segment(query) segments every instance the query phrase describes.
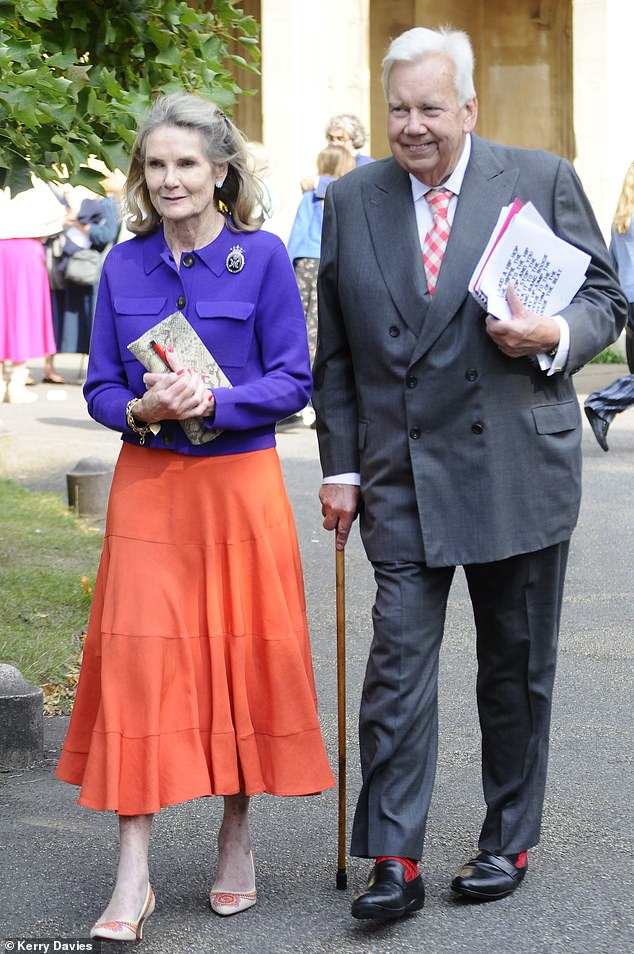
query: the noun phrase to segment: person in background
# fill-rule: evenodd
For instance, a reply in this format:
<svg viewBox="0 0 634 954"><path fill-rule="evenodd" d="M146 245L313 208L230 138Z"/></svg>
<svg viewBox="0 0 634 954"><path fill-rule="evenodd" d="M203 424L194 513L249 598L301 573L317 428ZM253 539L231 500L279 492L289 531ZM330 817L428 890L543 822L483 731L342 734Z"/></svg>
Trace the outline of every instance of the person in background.
<svg viewBox="0 0 634 954"><path fill-rule="evenodd" d="M324 200L318 196L315 189L303 193L290 233L287 248L296 276L306 320L311 366L315 355L317 335L317 282ZM317 167L319 179L325 187L331 182L355 168L354 158L350 150L341 145L328 145L317 155ZM314 427L315 415L310 402L299 415L293 415L278 423L278 428L285 428L299 422L306 426Z"/></svg>
<svg viewBox="0 0 634 954"><path fill-rule="evenodd" d="M326 126L325 131L326 142L330 145L337 145L347 149L353 158L357 167L365 165L374 161L371 156L365 155L360 152L366 141L366 135L364 127L358 118L352 114L341 114L331 117ZM318 174L302 179L301 186L303 192L315 191L317 197L323 199L325 194L325 190L330 181L328 177L323 177Z"/></svg>
<svg viewBox="0 0 634 954"><path fill-rule="evenodd" d="M311 380L304 316L292 268L282 240L260 228L252 212L262 200L249 167L244 138L220 108L199 96L176 93L158 97L142 122L133 148L126 190L131 240L115 245L106 257L100 282L84 393L92 418L123 435L108 505L105 535L76 698L56 775L80 787L79 803L93 809L117 811L120 837L119 864L113 894L90 935L124 942L140 939L155 902L149 876L148 854L153 815L170 805L215 794L223 799L216 877L208 896L213 912L222 916L238 914L256 904L255 873L248 817L250 797L259 794L314 795L334 784L320 731L297 535L275 446L275 421L304 407L311 393ZM185 316L232 385L212 388L199 369L184 366L177 349L157 341L164 354L162 373L148 373L126 346L178 310ZM180 423L195 419L201 427L201 443L191 443Z"/></svg>
<svg viewBox="0 0 634 954"><path fill-rule="evenodd" d="M32 383L27 363L30 359L43 358L44 381L49 380L55 375L53 364L56 347L53 327L51 298L43 240L62 231L63 213L60 205L43 182L34 179L32 187L12 197L3 192L0 202L0 400L10 403L31 403L37 400L37 394L27 386Z"/></svg>
<svg viewBox="0 0 634 954"><path fill-rule="evenodd" d="M105 192L105 196L94 195L83 198L77 212L68 209L65 222L65 239L56 269L60 277L59 282L52 278L55 335L58 353L88 354L95 306L97 285L81 284L68 278L65 273L65 266L71 254L83 248L92 248L102 252L117 241L121 227L121 214L120 199L125 177L119 169L114 172L107 172L101 183Z"/></svg>
<svg viewBox="0 0 634 954"><path fill-rule="evenodd" d="M539 842L547 768L551 704L567 555L581 500L581 415L571 375L620 334L627 309L592 210L571 163L548 153L499 145L474 135L478 106L473 81L473 50L465 32L415 28L394 39L383 62L391 155L333 183L326 193L319 276L319 328L313 398L323 475L320 497L325 528L336 533L336 548L343 549L356 515L377 585L371 646L362 695L359 724L362 783L353 823L351 854L374 859L367 887L353 900L352 915L359 919L394 919L424 907L425 891L419 868L436 767L438 663L450 590L457 565L463 566L474 614L478 671L476 688L482 738L482 781L486 808L476 851L451 880L451 890L473 901L497 900L514 892L526 876L528 850ZM510 321L487 317L467 286L502 209L516 198L532 201L555 233L590 255L585 283L559 316L540 316L527 310L509 287ZM540 351L550 355L543 371L533 359Z"/></svg>
<svg viewBox="0 0 634 954"><path fill-rule="evenodd" d="M315 190L305 191L298 207L288 240L287 249L295 272L306 319L311 363L314 358L317 338L317 276L319 263L324 200L318 196ZM355 168L354 157L348 149L341 145L330 145L321 150L317 157L317 168L320 179L326 180L328 184Z"/></svg>
<svg viewBox="0 0 634 954"><path fill-rule="evenodd" d="M356 165L360 166L373 161L371 157L361 153L361 149L365 144L367 138L365 130L359 119L354 114L342 114L331 117L325 129L326 142L331 145L340 145L349 150L354 157Z"/></svg>
<svg viewBox="0 0 634 954"><path fill-rule="evenodd" d="M631 162L626 173L612 224L610 246L610 254L620 282L628 301L627 332L628 361L631 373L634 369L634 264L634 162ZM634 405L634 374L630 373L616 380L606 387L591 393L584 402L584 410L599 446L606 452L608 451L607 436L610 425L616 415Z"/></svg>

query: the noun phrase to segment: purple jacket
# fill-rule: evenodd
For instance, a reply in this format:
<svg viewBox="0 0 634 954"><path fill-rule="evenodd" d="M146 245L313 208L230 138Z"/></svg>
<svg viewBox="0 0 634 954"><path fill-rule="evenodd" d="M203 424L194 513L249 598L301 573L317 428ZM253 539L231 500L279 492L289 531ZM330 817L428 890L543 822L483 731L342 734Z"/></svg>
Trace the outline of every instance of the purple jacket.
<svg viewBox="0 0 634 954"><path fill-rule="evenodd" d="M147 237L133 239L112 247L105 261L99 287L84 393L91 417L106 426L122 432L123 440L138 444L138 437L126 426L125 409L129 400L144 394L143 366L127 349L127 344L177 309L182 311L231 381L232 388L215 388L216 412L212 427L224 430L217 439L202 445L191 445L177 421L164 421L157 436L146 435L145 446L202 456L238 453L275 446L275 422L304 408L310 397L312 385L304 314L294 274L283 242L271 232L233 233L226 227L208 247L183 255L178 271L161 229ZM227 257L234 246L241 248L245 266L234 274L226 266Z"/></svg>

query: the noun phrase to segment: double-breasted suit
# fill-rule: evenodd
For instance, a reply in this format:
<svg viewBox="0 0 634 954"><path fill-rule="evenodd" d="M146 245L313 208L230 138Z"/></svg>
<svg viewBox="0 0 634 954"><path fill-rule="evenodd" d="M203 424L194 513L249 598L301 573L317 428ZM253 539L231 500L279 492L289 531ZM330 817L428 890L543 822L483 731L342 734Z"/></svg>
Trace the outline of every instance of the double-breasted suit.
<svg viewBox="0 0 634 954"><path fill-rule="evenodd" d="M571 375L619 335L627 311L601 235L575 171L567 161L543 152L500 146L474 136L434 297L427 290L409 176L392 157L352 172L333 184L326 195L319 282L319 338L314 370L314 400L323 473L328 476L357 472L361 478L360 530L367 554L375 569L379 591L374 611L375 640L370 656L361 713L361 752L364 781L353 833L353 854L420 857L435 763L436 666L453 567L464 564L474 605L480 662L479 702L485 749L484 782L488 811L480 845L493 851L521 851L537 841L545 772L550 699L567 545L578 516L581 486L581 417ZM468 292L468 283L503 206L518 198L533 203L555 233L591 254L586 282L562 315L570 327L570 350L564 370L547 376L534 359L506 357L486 333L484 311ZM540 641L531 622L507 622L519 603L517 577L508 577L509 605L498 603L508 560L533 555L520 573L553 579L548 608L527 611L547 646L537 667L533 658ZM507 705L521 692L529 669L536 685L519 703L518 728L507 737L491 695L508 692ZM415 600L405 594L403 581L419 567L438 568ZM491 639L508 643L508 660L489 665ZM505 684L501 671L518 656L524 661ZM500 750L516 750L502 772ZM537 805L528 819L528 799Z"/></svg>

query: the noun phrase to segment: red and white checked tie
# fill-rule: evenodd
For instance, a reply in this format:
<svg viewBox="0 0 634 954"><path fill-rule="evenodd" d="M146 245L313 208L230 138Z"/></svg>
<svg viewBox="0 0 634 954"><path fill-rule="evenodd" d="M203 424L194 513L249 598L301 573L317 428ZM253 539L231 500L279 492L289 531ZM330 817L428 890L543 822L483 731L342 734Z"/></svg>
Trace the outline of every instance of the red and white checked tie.
<svg viewBox="0 0 634 954"><path fill-rule="evenodd" d="M424 196L431 208L433 219L432 227L425 237L423 248L423 258L428 288L430 295L434 294L442 260L446 247L450 230L450 226L447 218L449 202L453 194L450 190L442 189L431 189Z"/></svg>

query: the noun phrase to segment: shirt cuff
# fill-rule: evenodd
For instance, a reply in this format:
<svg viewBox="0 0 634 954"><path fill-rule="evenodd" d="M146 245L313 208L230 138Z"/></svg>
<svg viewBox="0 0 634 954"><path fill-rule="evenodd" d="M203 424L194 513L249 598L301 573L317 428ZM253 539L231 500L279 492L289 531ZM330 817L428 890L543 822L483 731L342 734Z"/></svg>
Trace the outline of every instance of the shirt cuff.
<svg viewBox="0 0 634 954"><path fill-rule="evenodd" d="M349 485L360 486L360 474L351 472L335 475L331 475L327 477L323 477L322 482L324 484L345 484Z"/></svg>
<svg viewBox="0 0 634 954"><path fill-rule="evenodd" d="M554 354L541 353L536 356L541 370L546 372L549 377L563 370L567 362L570 348L570 331L568 323L562 316L556 316L551 316L552 320L556 321L560 329L560 339L556 350Z"/></svg>

